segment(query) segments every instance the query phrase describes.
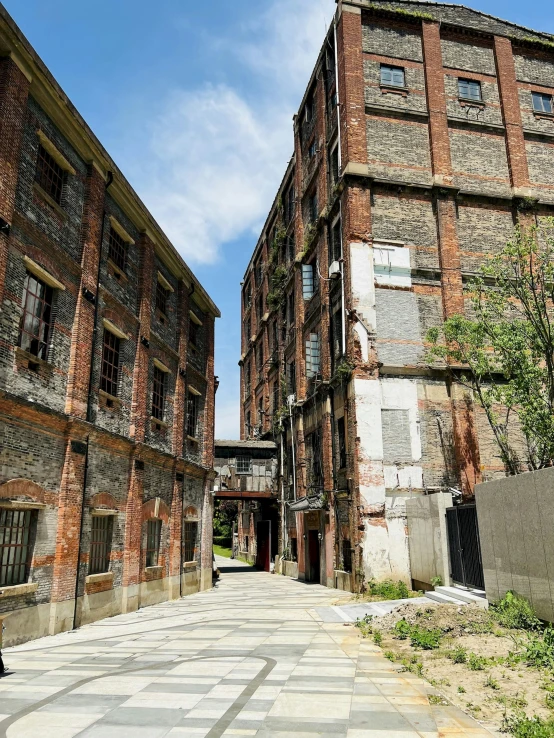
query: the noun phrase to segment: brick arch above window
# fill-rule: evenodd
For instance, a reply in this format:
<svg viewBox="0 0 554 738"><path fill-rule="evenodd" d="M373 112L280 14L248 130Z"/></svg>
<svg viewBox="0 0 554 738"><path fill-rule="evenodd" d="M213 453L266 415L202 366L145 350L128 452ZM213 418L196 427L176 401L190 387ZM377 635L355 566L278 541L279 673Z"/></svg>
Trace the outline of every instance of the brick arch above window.
<svg viewBox="0 0 554 738"><path fill-rule="evenodd" d="M38 484L30 480L22 478L15 478L0 485L0 498L5 499L11 499L18 498L22 502L35 502L41 504L47 504L49 493L42 487Z"/></svg>
<svg viewBox="0 0 554 738"><path fill-rule="evenodd" d="M190 506L185 509L184 513L184 517L187 519L194 520L198 520L198 512L197 508L193 506Z"/></svg>
<svg viewBox="0 0 554 738"><path fill-rule="evenodd" d="M97 509L105 508L109 510L113 510L118 509L118 504L114 496L109 493L105 492L100 492L92 497L90 503L90 507Z"/></svg>
<svg viewBox="0 0 554 738"><path fill-rule="evenodd" d="M156 497L144 503L142 507L142 523L152 519L160 519L167 525L169 524L170 510L166 503L158 497Z"/></svg>

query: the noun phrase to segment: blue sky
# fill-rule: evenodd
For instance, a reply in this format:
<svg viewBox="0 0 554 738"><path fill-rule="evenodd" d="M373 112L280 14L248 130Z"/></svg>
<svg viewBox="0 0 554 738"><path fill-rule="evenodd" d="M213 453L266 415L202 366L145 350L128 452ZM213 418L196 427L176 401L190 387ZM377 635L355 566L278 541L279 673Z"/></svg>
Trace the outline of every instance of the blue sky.
<svg viewBox="0 0 554 738"><path fill-rule="evenodd" d="M239 437L240 283L263 221L292 152L292 120L334 10L334 0L148 0L2 0L7 9L220 308L223 316L216 324L216 370L221 382L217 398L216 437ZM521 3L514 0L465 0L466 5L535 29L554 33L554 4L549 0Z"/></svg>

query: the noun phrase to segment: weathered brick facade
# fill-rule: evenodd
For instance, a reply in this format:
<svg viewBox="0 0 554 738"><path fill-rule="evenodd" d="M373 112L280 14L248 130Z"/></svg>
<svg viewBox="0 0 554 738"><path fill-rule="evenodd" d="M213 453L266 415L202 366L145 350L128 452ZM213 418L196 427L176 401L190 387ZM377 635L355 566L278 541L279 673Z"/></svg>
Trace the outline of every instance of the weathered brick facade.
<svg viewBox="0 0 554 738"><path fill-rule="evenodd" d="M285 523L301 577L356 590L366 578L410 578L404 503L407 497L456 487L468 498L476 483L505 473L482 411L441 373L426 366L425 333L449 316L471 311L463 286L487 256L498 252L510 237L523 205L535 204L532 216L539 222L554 213L554 114L535 109L532 92L554 97L554 39L460 6L404 0L341 0L295 121L294 154L249 265L243 284L242 437L273 437L284 450L282 484L289 503Z"/></svg>
<svg viewBox="0 0 554 738"><path fill-rule="evenodd" d="M211 586L214 395L214 324L218 310L8 15L0 5L0 417L0 619L5 618L5 646L52 633Z"/></svg>

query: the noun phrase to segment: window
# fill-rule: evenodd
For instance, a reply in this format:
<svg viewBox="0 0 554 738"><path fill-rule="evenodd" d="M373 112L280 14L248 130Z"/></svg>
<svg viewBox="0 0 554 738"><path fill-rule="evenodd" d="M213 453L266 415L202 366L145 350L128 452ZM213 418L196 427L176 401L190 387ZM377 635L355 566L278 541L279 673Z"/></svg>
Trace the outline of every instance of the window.
<svg viewBox="0 0 554 738"><path fill-rule="evenodd" d="M159 367L154 366L153 375L153 385L152 408L152 417L158 420L163 420L165 405L165 400L167 389L167 382L166 373L162 371Z"/></svg>
<svg viewBox="0 0 554 738"><path fill-rule="evenodd" d="M191 562L195 560L195 553L198 531L198 523L195 521L184 521L184 562Z"/></svg>
<svg viewBox="0 0 554 738"><path fill-rule="evenodd" d="M339 261L342 257L342 249L341 226L340 217L333 225L330 231L330 247L331 261Z"/></svg>
<svg viewBox="0 0 554 738"><path fill-rule="evenodd" d="M264 426L263 425L265 418L264 404L264 400L263 396L259 398L258 403L258 422L260 429Z"/></svg>
<svg viewBox="0 0 554 738"><path fill-rule="evenodd" d="M249 437L251 433L251 413L249 410L246 414L245 427L245 432L247 437Z"/></svg>
<svg viewBox="0 0 554 738"><path fill-rule="evenodd" d="M287 238L287 260L289 264L294 261L295 257L296 248L295 247L295 241L294 234L290 234Z"/></svg>
<svg viewBox="0 0 554 738"><path fill-rule="evenodd" d="M315 333L310 333L305 343L306 358L306 375L308 379L316 377L320 369L320 353L319 334Z"/></svg>
<svg viewBox="0 0 554 738"><path fill-rule="evenodd" d="M305 107L304 116L306 124L310 122L315 118L315 103L314 94L312 90L308 96Z"/></svg>
<svg viewBox="0 0 554 738"><path fill-rule="evenodd" d="M156 285L156 309L165 315L167 312L167 303L170 293L171 292L167 289L158 281Z"/></svg>
<svg viewBox="0 0 554 738"><path fill-rule="evenodd" d="M109 251L108 255L110 260L122 271L125 271L127 255L127 243L111 226L109 236Z"/></svg>
<svg viewBox="0 0 554 738"><path fill-rule="evenodd" d="M310 223L316 223L319 213L318 212L318 204L317 191L310 196L308 203L308 215Z"/></svg>
<svg viewBox="0 0 554 738"><path fill-rule="evenodd" d="M32 274L28 272L25 277L22 301L22 307L23 311L21 316L19 345L24 350L43 360L47 360L48 346L52 323L52 313L53 289Z"/></svg>
<svg viewBox="0 0 554 738"><path fill-rule="evenodd" d="M249 360L245 367L245 393L246 395L250 394L251 388L251 365Z"/></svg>
<svg viewBox="0 0 554 738"><path fill-rule="evenodd" d="M315 281L314 277L315 275L315 271L314 264L302 264L302 281L303 297L305 301L311 299L314 294L315 290Z"/></svg>
<svg viewBox="0 0 554 738"><path fill-rule="evenodd" d="M33 519L32 511L0 509L0 586L12 586L27 582L31 548L31 530Z"/></svg>
<svg viewBox="0 0 554 738"><path fill-rule="evenodd" d="M188 437L197 438L200 400L200 396L194 393L189 390L187 401L187 422L186 431Z"/></svg>
<svg viewBox="0 0 554 738"><path fill-rule="evenodd" d="M199 345L199 341L200 327L197 323L190 319L189 324L189 343L193 345L197 349Z"/></svg>
<svg viewBox="0 0 554 738"><path fill-rule="evenodd" d="M263 370L263 344L258 344L255 348L256 367L259 374Z"/></svg>
<svg viewBox="0 0 554 738"><path fill-rule="evenodd" d="M293 324L295 320L295 297L294 292L290 292L288 296L287 305L287 322L289 326Z"/></svg>
<svg viewBox="0 0 554 738"><path fill-rule="evenodd" d="M339 150L337 144L332 151L330 155L330 169L331 185L334 186L338 182L339 176Z"/></svg>
<svg viewBox="0 0 554 738"><path fill-rule="evenodd" d="M260 323L262 319L264 313L263 310L263 295L259 295L257 299L256 311L257 319L258 323Z"/></svg>
<svg viewBox="0 0 554 738"><path fill-rule="evenodd" d="M252 316L248 315L244 322L244 331L246 342L247 344L252 334L251 321L251 317Z"/></svg>
<svg viewBox="0 0 554 738"><path fill-rule="evenodd" d="M331 353L333 361L342 355L342 310L340 309L332 314L331 323Z"/></svg>
<svg viewBox="0 0 554 738"><path fill-rule="evenodd" d="M345 422L344 417L340 417L337 422L338 445L339 461L339 469L345 469L347 465L346 441Z"/></svg>
<svg viewBox="0 0 554 738"><path fill-rule="evenodd" d="M237 455L236 464L236 474L251 474L251 459L249 456L241 455Z"/></svg>
<svg viewBox="0 0 554 738"><path fill-rule="evenodd" d="M405 87L405 73L404 68L400 67L385 65L381 65L381 85L385 85L397 87Z"/></svg>
<svg viewBox="0 0 554 738"><path fill-rule="evenodd" d="M477 101L482 101L481 85L480 82L473 80L469 80L459 79L458 82L459 97L465 99Z"/></svg>
<svg viewBox="0 0 554 738"><path fill-rule="evenodd" d="M261 261L258 261L255 265L254 267L255 281L257 288L261 285L263 277L263 272L262 265Z"/></svg>
<svg viewBox="0 0 554 738"><path fill-rule="evenodd" d="M146 567L154 567L158 566L162 521L157 519L147 521L147 537L146 560Z"/></svg>
<svg viewBox="0 0 554 738"><path fill-rule="evenodd" d="M310 145L308 151L309 157L313 159L316 155L317 151L317 145L315 139L314 139Z"/></svg>
<svg viewBox="0 0 554 738"><path fill-rule="evenodd" d="M35 179L38 184L57 204L61 203L65 178L65 171L46 150L41 146L39 146L37 163L35 175Z"/></svg>
<svg viewBox="0 0 554 738"><path fill-rule="evenodd" d="M279 410L279 380L277 380L273 383L272 398L272 410L274 414Z"/></svg>
<svg viewBox="0 0 554 738"><path fill-rule="evenodd" d="M532 92L533 106L534 111L539 112L550 114L554 113L553 104L553 97L552 95L535 92Z"/></svg>
<svg viewBox="0 0 554 738"><path fill-rule="evenodd" d="M321 428L305 436L306 473L306 484L308 489L314 491L321 491L323 487L322 442L322 434Z"/></svg>
<svg viewBox="0 0 554 738"><path fill-rule="evenodd" d="M251 284L250 282L245 286L243 296L245 310L249 308L251 304L252 290Z"/></svg>
<svg viewBox="0 0 554 738"><path fill-rule="evenodd" d="M118 393L119 365L120 339L112 333L105 329L103 339L103 349L101 379L101 389L110 395L116 397Z"/></svg>
<svg viewBox="0 0 554 738"><path fill-rule="evenodd" d="M285 220L288 225L294 217L295 207L295 195L294 186L295 185L291 184L286 193L285 198Z"/></svg>
<svg viewBox="0 0 554 738"><path fill-rule="evenodd" d="M289 395L295 394L296 390L296 376L295 363L296 362L292 361L287 364L287 391Z"/></svg>
<svg viewBox="0 0 554 738"><path fill-rule="evenodd" d="M348 572L348 573L352 571L352 549L350 540L344 538L342 541L343 567L343 571Z"/></svg>
<svg viewBox="0 0 554 738"><path fill-rule="evenodd" d="M109 572L112 532L113 527L112 523L112 516L103 516L93 515L92 519L90 552L89 563L89 574L95 574Z"/></svg>

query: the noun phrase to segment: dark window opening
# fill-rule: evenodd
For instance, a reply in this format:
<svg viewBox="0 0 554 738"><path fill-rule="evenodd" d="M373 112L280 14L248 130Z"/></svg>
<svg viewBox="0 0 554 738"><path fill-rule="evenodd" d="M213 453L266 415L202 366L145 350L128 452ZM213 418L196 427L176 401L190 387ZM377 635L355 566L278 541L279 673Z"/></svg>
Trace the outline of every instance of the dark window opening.
<svg viewBox="0 0 554 738"><path fill-rule="evenodd" d="M330 155L330 168L331 182L332 186L336 185L339 179L339 150L337 145L332 151Z"/></svg>
<svg viewBox="0 0 554 738"><path fill-rule="evenodd" d="M399 87L405 87L405 68L386 65L381 65L381 84L384 85Z"/></svg>
<svg viewBox="0 0 554 738"><path fill-rule="evenodd" d="M153 376L152 416L158 420L163 420L165 407L165 401L167 389L167 381L166 374L158 367L154 365Z"/></svg>
<svg viewBox="0 0 554 738"><path fill-rule="evenodd" d="M287 238L287 243L286 247L287 249L287 261L289 264L293 262L295 258L296 254L295 241L294 234L290 234Z"/></svg>
<svg viewBox="0 0 554 738"><path fill-rule="evenodd" d="M352 555L351 542L347 539L343 539L342 543L343 565L343 571L350 573L352 570Z"/></svg>
<svg viewBox="0 0 554 738"><path fill-rule="evenodd" d="M196 348L198 348L199 344L200 326L196 322L191 319L189 323L189 342Z"/></svg>
<svg viewBox="0 0 554 738"><path fill-rule="evenodd" d="M330 250L331 254L331 261L339 261L342 257L342 245L341 226L341 222L339 218L331 229L330 234L331 246Z"/></svg>
<svg viewBox="0 0 554 738"><path fill-rule="evenodd" d="M319 213L318 212L318 203L317 192L316 192L310 196L308 203L308 212L309 222L313 224L317 221Z"/></svg>
<svg viewBox="0 0 554 738"><path fill-rule="evenodd" d="M462 98L475 101L482 101L482 96L481 85L479 81L471 80L459 79L458 82L459 97Z"/></svg>
<svg viewBox="0 0 554 738"><path fill-rule="evenodd" d="M158 519L147 521L147 536L146 559L146 567L154 567L158 566L161 535L162 521Z"/></svg>
<svg viewBox="0 0 554 738"><path fill-rule="evenodd" d="M27 583L29 566L31 555L31 530L34 518L32 511L0 509L0 586L11 586Z"/></svg>
<svg viewBox="0 0 554 738"><path fill-rule="evenodd" d="M65 171L43 147L39 145L36 170L35 175L35 180L40 186L57 204L61 203L65 179Z"/></svg>
<svg viewBox="0 0 554 738"><path fill-rule="evenodd" d="M284 208L285 212L285 221L288 225L294 217L295 209L295 193L294 186L295 185L291 184L287 191L285 198L285 204Z"/></svg>
<svg viewBox="0 0 554 738"><path fill-rule="evenodd" d="M101 389L114 397L118 395L119 364L120 344L120 339L109 331L104 329L103 344L103 349L101 379Z"/></svg>
<svg viewBox="0 0 554 738"><path fill-rule="evenodd" d="M314 139L310 145L308 150L308 154L310 158L314 158L316 156L317 150L317 145L315 139Z"/></svg>
<svg viewBox="0 0 554 738"><path fill-rule="evenodd" d="M109 235L109 253L108 255L111 260L121 271L125 271L127 255L127 242L111 227Z"/></svg>
<svg viewBox="0 0 554 738"><path fill-rule="evenodd" d="M112 522L112 516L100 516L94 515L92 518L90 554L89 561L89 574L94 574L109 572L111 546L113 525Z"/></svg>
<svg viewBox="0 0 554 738"><path fill-rule="evenodd" d="M306 483L307 489L313 492L319 492L323 490L323 475L322 452L322 434L320 428L315 431L307 435L305 439L306 451Z"/></svg>
<svg viewBox="0 0 554 738"><path fill-rule="evenodd" d="M296 390L296 373L295 362L293 361L287 364L287 390L289 395L295 394Z"/></svg>
<svg viewBox="0 0 554 738"><path fill-rule="evenodd" d="M200 400L200 396L192 393L189 389L187 403L187 426L186 431L188 436L192 438L197 438L198 426Z"/></svg>
<svg viewBox="0 0 554 738"><path fill-rule="evenodd" d="M251 434L252 427L251 422L251 413L249 410L246 414L245 425L245 433L248 438Z"/></svg>
<svg viewBox="0 0 554 738"><path fill-rule="evenodd" d="M344 417L340 417L337 422L338 441L339 463L339 469L345 469L347 465L346 437L345 425L345 421Z"/></svg>
<svg viewBox="0 0 554 738"><path fill-rule="evenodd" d="M169 298L170 290L167 289L158 281L156 285L156 309L165 315L167 314L167 303Z"/></svg>
<svg viewBox="0 0 554 738"><path fill-rule="evenodd" d="M298 557L297 548L297 539L295 538L290 538L289 543L290 553L290 557L291 561L296 562Z"/></svg>
<svg viewBox="0 0 554 738"><path fill-rule="evenodd" d="M53 289L29 272L25 277L22 301L22 307L23 311L21 316L19 344L22 349L43 360L47 360L48 348L48 342L50 337L52 317Z"/></svg>
<svg viewBox="0 0 554 738"><path fill-rule="evenodd" d="M184 562L191 562L195 560L195 555L198 532L198 523L195 521L184 521Z"/></svg>

